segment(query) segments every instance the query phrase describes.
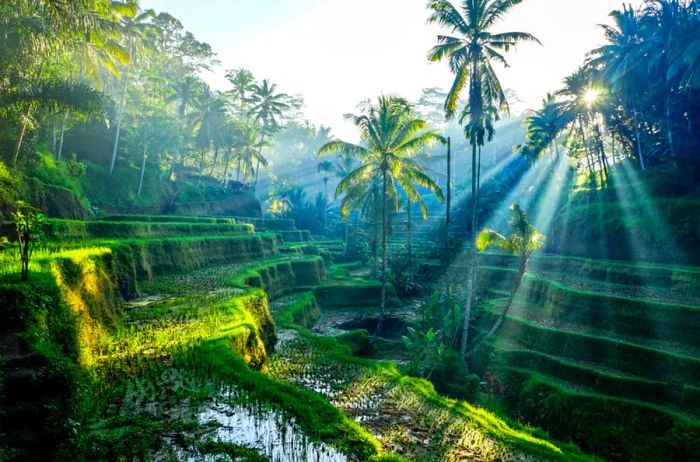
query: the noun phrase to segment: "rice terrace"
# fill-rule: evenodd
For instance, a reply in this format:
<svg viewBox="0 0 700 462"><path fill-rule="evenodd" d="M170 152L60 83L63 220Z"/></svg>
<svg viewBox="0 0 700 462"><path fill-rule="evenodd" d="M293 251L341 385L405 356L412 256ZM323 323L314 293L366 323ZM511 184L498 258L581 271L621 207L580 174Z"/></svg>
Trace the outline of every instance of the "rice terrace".
<svg viewBox="0 0 700 462"><path fill-rule="evenodd" d="M0 4L0 461L477 462L687 462L700 460L700 2L694 0L174 0L3 0Z"/></svg>

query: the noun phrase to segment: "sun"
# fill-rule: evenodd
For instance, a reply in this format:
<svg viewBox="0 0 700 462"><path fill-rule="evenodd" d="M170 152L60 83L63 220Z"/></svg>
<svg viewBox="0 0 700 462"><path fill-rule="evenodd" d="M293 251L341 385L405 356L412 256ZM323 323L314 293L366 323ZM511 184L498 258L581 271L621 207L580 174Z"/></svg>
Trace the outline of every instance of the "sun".
<svg viewBox="0 0 700 462"><path fill-rule="evenodd" d="M599 96L599 91L593 88L589 88L585 93L583 97L583 98L585 102L589 106L593 104L598 100Z"/></svg>

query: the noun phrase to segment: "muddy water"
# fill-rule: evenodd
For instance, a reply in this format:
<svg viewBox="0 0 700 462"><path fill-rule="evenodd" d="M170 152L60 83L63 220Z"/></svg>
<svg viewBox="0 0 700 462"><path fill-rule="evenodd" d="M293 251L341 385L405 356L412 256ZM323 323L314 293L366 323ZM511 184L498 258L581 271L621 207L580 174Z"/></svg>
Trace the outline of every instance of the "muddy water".
<svg viewBox="0 0 700 462"><path fill-rule="evenodd" d="M305 436L294 420L287 417L273 410L266 410L260 407L220 402L204 406L199 412L198 419L200 423L210 425L215 422L218 426L211 437L220 441L246 446L257 450L274 462L344 462L348 460L345 455L325 444L312 442ZM197 458L189 458L185 460L202 460Z"/></svg>

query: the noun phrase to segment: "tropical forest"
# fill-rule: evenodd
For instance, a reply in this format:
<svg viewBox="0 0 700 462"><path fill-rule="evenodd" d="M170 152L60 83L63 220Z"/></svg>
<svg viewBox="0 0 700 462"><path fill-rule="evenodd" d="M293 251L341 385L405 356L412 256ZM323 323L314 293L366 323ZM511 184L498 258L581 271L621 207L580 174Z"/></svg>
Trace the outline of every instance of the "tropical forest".
<svg viewBox="0 0 700 462"><path fill-rule="evenodd" d="M477 462L687 462L700 460L700 1L694 0L55 0L1 0L0 5L0 461Z"/></svg>

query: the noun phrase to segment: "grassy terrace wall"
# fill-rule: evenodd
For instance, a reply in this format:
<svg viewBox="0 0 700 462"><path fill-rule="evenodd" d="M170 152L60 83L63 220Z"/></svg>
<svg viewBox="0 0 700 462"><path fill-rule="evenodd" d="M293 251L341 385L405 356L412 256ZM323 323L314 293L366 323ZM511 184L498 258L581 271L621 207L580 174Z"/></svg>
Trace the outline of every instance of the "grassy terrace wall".
<svg viewBox="0 0 700 462"><path fill-rule="evenodd" d="M254 287L263 289L271 299L277 298L291 291L316 285L325 279L325 269L322 257L308 257L303 259L293 260L284 260L266 263L249 268L238 274L231 282L233 286L241 288Z"/></svg>
<svg viewBox="0 0 700 462"><path fill-rule="evenodd" d="M49 395L59 395L61 400L51 403L51 414L44 414L32 424L45 443L46 460L54 459L56 446L69 440L69 427L42 430L45 419L63 423L70 417L81 421L108 404L113 392L122 388L121 380L154 370L152 364L170 356L176 365L206 371L250 391L257 398L275 404L295 416L310 437L324 441L356 455L363 460L400 460L378 454L379 446L374 438L315 393L278 383L247 367L263 368L267 360L267 351L274 346L276 334L268 306L268 297L276 297L297 289L319 284L326 277L321 257L297 257L293 260L268 259L278 255L276 234L244 235L106 241L103 247L72 250L37 258L28 284L12 283L16 276L6 275L0 286L1 319L4 327L13 326L19 331L30 333L30 346L52 364L61 365ZM231 269L233 278L225 284L240 289L224 300L202 301L189 307L187 313L178 310L178 322L167 322L167 308L142 308L144 312L152 311L153 325L123 325L122 300L137 295L141 282L166 275L175 275L215 265L250 262L254 260L265 262L242 270ZM113 429L111 423L100 423L101 429L82 443L90 456L99 459L120 454L138 454L138 445L145 441L138 422L121 420ZM0 431L12 427L12 422L3 422L0 414ZM76 405L83 417L75 416Z"/></svg>
<svg viewBox="0 0 700 462"><path fill-rule="evenodd" d="M700 307L690 303L700 295L700 273L696 268L656 264L630 263L548 255L534 256L509 314L493 344L474 358L474 366L483 373L491 371L504 387L500 395L512 414L543 428L558 438L571 439L585 450L615 461L642 461L691 460L700 450L700 359L697 355L700 347ZM513 258L504 254L488 253L480 255L478 288L483 307L476 314L477 335L490 328L504 304L515 274ZM686 304L663 301L665 293L690 302Z"/></svg>
<svg viewBox="0 0 700 462"><path fill-rule="evenodd" d="M174 223L208 223L213 224L217 223L224 224L232 224L236 223L236 219L229 217L197 216L177 215L149 215L127 214L111 214L99 218L102 220L114 222L121 221L131 222Z"/></svg>
<svg viewBox="0 0 700 462"><path fill-rule="evenodd" d="M697 334L700 330L700 307L675 303L666 303L625 296L612 295L586 290L573 289L556 282L527 274L521 285L513 310L528 319L536 321L555 321L563 325L578 326L592 331L603 332L614 337L631 338L638 338L646 340L664 340L700 348L700 338ZM508 291L515 275L515 270L482 266L479 270L478 288L481 294L495 290Z"/></svg>
<svg viewBox="0 0 700 462"><path fill-rule="evenodd" d="M526 416L528 421L543 428L556 438L571 438L586 451L603 455L612 461L678 461L695 459L700 449L700 427L695 419L682 417L667 411L633 401L613 398L604 395L575 391L568 386L550 378L530 371L514 368L507 371L502 377L508 384L505 393L511 411L517 415Z"/></svg>
<svg viewBox="0 0 700 462"><path fill-rule="evenodd" d="M83 240L113 238L125 239L132 238L165 237L228 234L251 234L255 231L253 226L248 224L220 223L194 222L177 222L173 223L157 222L111 221L102 220L96 221L61 220L53 219L48 222L44 229L48 238L54 240Z"/></svg>
<svg viewBox="0 0 700 462"><path fill-rule="evenodd" d="M544 271L565 274L574 274L584 278L610 283L634 286L645 286L664 287L671 290L688 291L700 295L700 270L694 267L607 260L595 260L583 258L539 254L532 257L529 265L532 272L536 273ZM480 255L480 266L503 268L515 268L516 264L515 257L501 253L487 252Z"/></svg>

